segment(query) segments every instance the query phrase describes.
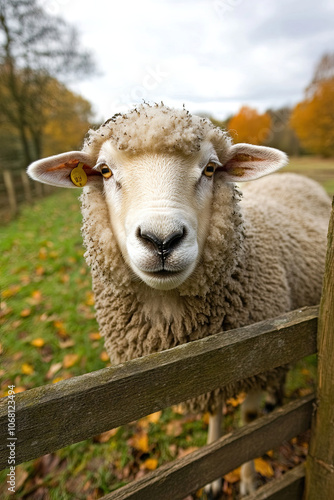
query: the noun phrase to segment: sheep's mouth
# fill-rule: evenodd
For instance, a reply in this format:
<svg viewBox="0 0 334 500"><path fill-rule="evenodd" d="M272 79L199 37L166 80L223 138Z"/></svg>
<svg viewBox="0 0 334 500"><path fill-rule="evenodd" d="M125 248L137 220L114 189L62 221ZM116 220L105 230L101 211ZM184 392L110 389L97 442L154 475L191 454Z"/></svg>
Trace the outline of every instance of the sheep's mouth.
<svg viewBox="0 0 334 500"><path fill-rule="evenodd" d="M148 275L153 277L160 278L165 278L172 277L176 276L182 272L182 271L179 270L173 271L163 269L159 271L149 272L147 272Z"/></svg>

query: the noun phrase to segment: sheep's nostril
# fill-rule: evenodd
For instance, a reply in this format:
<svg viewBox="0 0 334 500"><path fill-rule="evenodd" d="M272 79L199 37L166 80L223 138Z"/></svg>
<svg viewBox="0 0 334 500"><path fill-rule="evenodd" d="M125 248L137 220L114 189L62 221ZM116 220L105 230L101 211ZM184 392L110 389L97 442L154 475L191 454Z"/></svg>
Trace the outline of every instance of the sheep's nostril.
<svg viewBox="0 0 334 500"><path fill-rule="evenodd" d="M163 245L163 250L165 253L169 253L172 249L176 247L176 246L184 236L185 232L184 228L174 232L167 236L163 242L162 247Z"/></svg>
<svg viewBox="0 0 334 500"><path fill-rule="evenodd" d="M149 231L144 231L138 228L137 232L137 236L142 239L150 243L157 252L162 258L166 258L168 255L177 245L184 236L185 234L185 229L183 228L173 232L168 235L163 239L162 239L153 233Z"/></svg>

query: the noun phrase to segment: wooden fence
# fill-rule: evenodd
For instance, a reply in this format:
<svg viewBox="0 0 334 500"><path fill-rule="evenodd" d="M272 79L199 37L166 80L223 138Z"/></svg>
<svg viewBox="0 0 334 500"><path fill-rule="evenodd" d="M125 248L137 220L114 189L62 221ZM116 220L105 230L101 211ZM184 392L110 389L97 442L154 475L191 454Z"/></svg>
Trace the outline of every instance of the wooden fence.
<svg viewBox="0 0 334 500"><path fill-rule="evenodd" d="M316 406L321 410L324 401L328 403L328 386L333 387L333 379L328 379L326 371L333 364L334 354L334 267L333 262L334 246L333 237L328 253L324 293L319 314L317 307L303 308L266 321L231 331L223 335L219 334L152 355L49 385L36 388L16 395L16 464L39 457L71 444L143 417L151 413L278 366L290 363L317 351L317 328L321 323L320 340L331 336L331 342L320 342L319 372L327 384L326 398L322 397L323 382L318 387L317 399L312 395L301 398L186 456L166 464L141 479L105 496L101 500L179 500L235 468L309 429ZM280 478L269 483L247 498L252 500L271 499L301 499L304 491L305 468L302 464ZM324 469L325 479L317 472L316 494L310 493L306 500L331 499L330 494L323 494L322 486L330 475L332 494L334 475L329 457L322 457L320 450L320 455L312 456L308 469L308 484L313 483L314 463L326 461ZM0 400L0 469L8 467L8 418L7 397ZM325 436L322 430L327 418L332 419L332 413L327 412L311 437L311 446L316 450L316 443L325 440L334 447L333 422L328 420ZM330 227L333 235L334 221L333 211ZM333 321L324 321L323 315L328 315ZM334 400L330 400L330 407L334 407Z"/></svg>
<svg viewBox="0 0 334 500"><path fill-rule="evenodd" d="M0 171L0 212L5 215L6 220L7 220L14 216L17 212L20 204L25 203L31 203L35 200L49 194L55 190L54 187L34 181L28 177L25 170L13 169L15 170L4 170Z"/></svg>

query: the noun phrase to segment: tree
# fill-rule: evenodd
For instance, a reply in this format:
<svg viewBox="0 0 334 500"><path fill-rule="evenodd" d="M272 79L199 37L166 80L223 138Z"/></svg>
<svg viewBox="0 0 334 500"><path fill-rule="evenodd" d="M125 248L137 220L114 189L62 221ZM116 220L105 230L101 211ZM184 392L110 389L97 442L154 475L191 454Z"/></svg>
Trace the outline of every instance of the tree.
<svg viewBox="0 0 334 500"><path fill-rule="evenodd" d="M43 123L40 137L38 137L39 147L43 152L43 156L47 156L69 150L79 149L82 143L82 140L90 125L92 118L92 113L91 104L86 100L80 96L73 93L64 85L56 79L49 79L44 90L45 95L50 97L48 102L40 102L40 114L43 118ZM26 163L22 151L18 129L13 126L9 121L0 119L0 151L1 159L0 170L2 165L13 168Z"/></svg>
<svg viewBox="0 0 334 500"><path fill-rule="evenodd" d="M49 82L50 88L50 93L54 97L53 106L49 105L46 110L46 125L44 129L44 134L43 155L48 156L68 150L76 150L80 148L83 138L87 132L91 122L92 116L92 111L90 103L80 96L70 91L62 84L56 80Z"/></svg>
<svg viewBox="0 0 334 500"><path fill-rule="evenodd" d="M334 53L323 56L317 66L311 83L307 88L305 94L305 100L295 106L290 121L292 127L296 132L302 144L309 152L322 155L326 157L334 156Z"/></svg>
<svg viewBox="0 0 334 500"><path fill-rule="evenodd" d="M244 105L237 114L228 122L228 129L236 143L246 142L258 145L265 143L270 133L271 127L271 119L268 113L260 114L254 109Z"/></svg>
<svg viewBox="0 0 334 500"><path fill-rule="evenodd" d="M320 61L316 65L312 81L306 90L306 93L310 92L315 91L318 84L324 81L330 80L334 78L334 53L326 53L321 57Z"/></svg>
<svg viewBox="0 0 334 500"><path fill-rule="evenodd" d="M16 130L20 143L25 164L29 163L42 155L42 148L44 131L49 119L48 106L53 97L52 92L52 83L57 78L68 80L72 77L80 78L92 73L94 66L91 55L80 49L77 32L62 19L49 15L38 5L37 0L0 0L0 104L1 122L5 121Z"/></svg>
<svg viewBox="0 0 334 500"><path fill-rule="evenodd" d="M290 118L292 110L288 107L284 107L277 109L268 109L267 112L271 119L271 131L264 145L285 151L288 155L296 155L300 154L300 144L295 132L290 125Z"/></svg>

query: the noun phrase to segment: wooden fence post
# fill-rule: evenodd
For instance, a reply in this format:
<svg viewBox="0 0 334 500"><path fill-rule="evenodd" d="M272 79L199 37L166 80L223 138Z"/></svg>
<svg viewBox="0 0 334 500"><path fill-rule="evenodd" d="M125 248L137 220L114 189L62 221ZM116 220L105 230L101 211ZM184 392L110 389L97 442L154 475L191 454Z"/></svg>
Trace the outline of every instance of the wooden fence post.
<svg viewBox="0 0 334 500"><path fill-rule="evenodd" d="M29 179L26 172L23 169L21 172L21 177L25 195L25 200L30 203L31 203L32 199L30 185Z"/></svg>
<svg viewBox="0 0 334 500"><path fill-rule="evenodd" d="M333 499L334 489L334 199L328 234L328 245L322 297L321 301L318 324L318 375L317 408L312 427L312 432L309 452L307 460L306 475L305 500Z"/></svg>
<svg viewBox="0 0 334 500"><path fill-rule="evenodd" d="M8 196L9 204L11 212L14 214L17 212L17 204L15 190L11 172L7 170L4 170L3 174L4 178L4 181Z"/></svg>

